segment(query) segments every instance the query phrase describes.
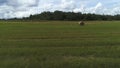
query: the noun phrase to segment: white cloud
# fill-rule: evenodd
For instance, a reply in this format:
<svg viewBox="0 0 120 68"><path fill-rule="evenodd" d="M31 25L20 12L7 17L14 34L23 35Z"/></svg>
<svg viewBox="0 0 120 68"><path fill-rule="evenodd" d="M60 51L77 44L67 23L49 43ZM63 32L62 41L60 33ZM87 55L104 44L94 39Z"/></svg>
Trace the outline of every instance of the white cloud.
<svg viewBox="0 0 120 68"><path fill-rule="evenodd" d="M54 5L51 3L46 4L48 3L46 3L44 4L41 6L40 5L40 9L42 9L44 11L48 11L55 8L52 8Z"/></svg>
<svg viewBox="0 0 120 68"><path fill-rule="evenodd" d="M98 4L92 7L87 8L86 6L85 8L86 5L81 4L80 8L76 8L75 7L74 12L78 12L89 13L101 13L103 10L103 5L100 3L98 3Z"/></svg>
<svg viewBox="0 0 120 68"><path fill-rule="evenodd" d="M7 0L7 4L11 6L15 6L13 7L18 6L16 7L21 6L27 6L25 7L30 6L32 6L37 5L37 4L39 0Z"/></svg>
<svg viewBox="0 0 120 68"><path fill-rule="evenodd" d="M69 11L74 9L75 7L75 2L72 0L67 1L69 0L62 0L60 5L59 5L62 10L64 10Z"/></svg>
<svg viewBox="0 0 120 68"><path fill-rule="evenodd" d="M102 3L99 2L96 6L92 7L87 9L87 11L92 13L103 14L104 13L104 9L105 9L102 4Z"/></svg>
<svg viewBox="0 0 120 68"><path fill-rule="evenodd" d="M11 15L14 11L13 7L7 5L3 5L1 6L0 7L0 18L11 18L12 15Z"/></svg>
<svg viewBox="0 0 120 68"><path fill-rule="evenodd" d="M120 14L120 7L116 7L112 9L114 10L110 13L116 14Z"/></svg>
<svg viewBox="0 0 120 68"><path fill-rule="evenodd" d="M74 11L75 12L90 13L101 14L106 14L111 15L120 14L120 7L114 7L110 8L106 7L100 2L98 2L95 6L87 7L87 5L81 5L80 8L75 8Z"/></svg>
<svg viewBox="0 0 120 68"><path fill-rule="evenodd" d="M94 8L94 10L99 10L97 9L102 10L103 5L99 2Z"/></svg>
<svg viewBox="0 0 120 68"><path fill-rule="evenodd" d="M109 14L113 15L116 14L120 14L120 2L119 4L118 0L110 0L112 1L107 0L103 1L104 0L0 0L0 18L12 18L16 17L20 18L23 17L27 17L32 14L37 14L43 11L56 11L54 10L69 11L79 12L86 13L90 13L105 14ZM112 4L113 6L110 5Z"/></svg>

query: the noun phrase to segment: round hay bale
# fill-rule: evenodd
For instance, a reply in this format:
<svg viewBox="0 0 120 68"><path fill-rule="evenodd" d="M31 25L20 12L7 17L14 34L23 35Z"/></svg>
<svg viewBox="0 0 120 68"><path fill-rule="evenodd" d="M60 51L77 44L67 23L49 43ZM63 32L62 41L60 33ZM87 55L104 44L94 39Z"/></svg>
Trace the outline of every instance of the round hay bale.
<svg viewBox="0 0 120 68"><path fill-rule="evenodd" d="M84 26L86 24L82 21L80 21L79 24L80 26Z"/></svg>

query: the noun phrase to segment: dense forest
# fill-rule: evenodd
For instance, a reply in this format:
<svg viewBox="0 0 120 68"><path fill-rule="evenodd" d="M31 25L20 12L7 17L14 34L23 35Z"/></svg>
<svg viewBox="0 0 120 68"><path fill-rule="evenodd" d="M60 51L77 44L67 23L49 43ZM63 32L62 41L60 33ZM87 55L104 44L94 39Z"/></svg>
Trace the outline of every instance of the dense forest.
<svg viewBox="0 0 120 68"><path fill-rule="evenodd" d="M45 20L53 20L68 21L78 21L83 20L83 21L87 20L91 21L98 20L103 20L107 21L114 20L120 20L120 15L119 14L117 15L106 15L102 14L104 15L96 14L87 13L85 14L84 12L84 14L80 12L77 13L73 12L69 12L57 11L52 12L46 11L47 12L43 12L39 14L34 15L30 15L30 16L26 18L22 18L22 20L34 20L32 21L36 20L34 21ZM13 18L15 19L9 19L11 20L15 20L18 18Z"/></svg>

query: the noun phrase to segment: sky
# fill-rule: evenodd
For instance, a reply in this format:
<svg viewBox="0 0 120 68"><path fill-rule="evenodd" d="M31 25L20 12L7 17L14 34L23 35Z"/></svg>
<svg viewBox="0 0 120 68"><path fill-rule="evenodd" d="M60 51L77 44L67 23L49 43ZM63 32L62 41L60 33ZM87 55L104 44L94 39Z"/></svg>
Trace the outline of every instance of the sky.
<svg viewBox="0 0 120 68"><path fill-rule="evenodd" d="M120 14L120 0L0 0L0 19L16 18L14 17L18 18L27 17L31 15L38 14L44 11L49 11L54 12L52 11L58 10L68 12L68 11L75 12L89 13L102 14L107 14L111 15Z"/></svg>

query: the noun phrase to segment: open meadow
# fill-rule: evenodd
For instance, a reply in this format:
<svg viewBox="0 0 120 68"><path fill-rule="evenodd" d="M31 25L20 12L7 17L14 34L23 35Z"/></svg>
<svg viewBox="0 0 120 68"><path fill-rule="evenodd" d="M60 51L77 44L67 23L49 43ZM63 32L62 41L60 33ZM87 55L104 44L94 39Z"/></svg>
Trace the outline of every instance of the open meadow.
<svg viewBox="0 0 120 68"><path fill-rule="evenodd" d="M87 21L85 22L85 26L80 26L77 21L51 21L31 22L23 22L17 21L19 22L9 21L1 21L0 24L0 68L120 68L120 21Z"/></svg>

